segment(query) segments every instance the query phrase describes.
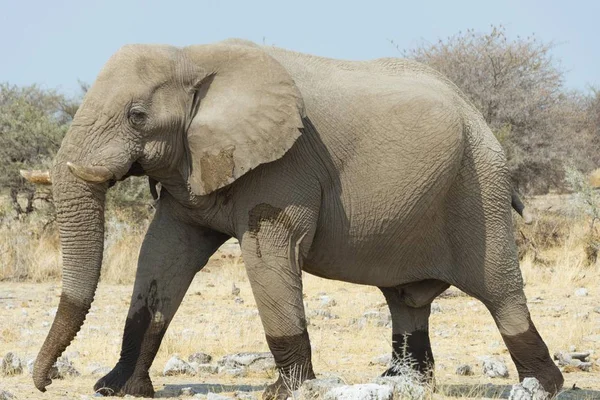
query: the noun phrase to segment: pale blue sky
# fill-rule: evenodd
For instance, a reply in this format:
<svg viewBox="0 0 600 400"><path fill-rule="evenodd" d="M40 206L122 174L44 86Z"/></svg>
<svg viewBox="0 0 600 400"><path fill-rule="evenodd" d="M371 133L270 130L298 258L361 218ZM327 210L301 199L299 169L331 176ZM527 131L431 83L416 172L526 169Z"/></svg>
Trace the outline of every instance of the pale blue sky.
<svg viewBox="0 0 600 400"><path fill-rule="evenodd" d="M586 90L590 85L600 86L600 1L564 0L527 1L523 0L496 1L431 1L423 0L401 1L353 1L301 0L292 2L263 0L232 1L192 0L142 1L112 0L99 1L85 0L68 1L52 0L0 0L0 80L21 85L37 83L47 88L56 88L68 94L77 93L77 78L91 83L109 56L125 43L165 43L179 46L217 41L229 37L239 37L287 48L335 58L364 59L400 55L390 43L390 38L402 48L412 48L423 41L431 42L470 28L488 33L491 24L504 24L510 37L535 35L544 41L555 41L558 45L553 53L566 71L566 83L569 88Z"/></svg>

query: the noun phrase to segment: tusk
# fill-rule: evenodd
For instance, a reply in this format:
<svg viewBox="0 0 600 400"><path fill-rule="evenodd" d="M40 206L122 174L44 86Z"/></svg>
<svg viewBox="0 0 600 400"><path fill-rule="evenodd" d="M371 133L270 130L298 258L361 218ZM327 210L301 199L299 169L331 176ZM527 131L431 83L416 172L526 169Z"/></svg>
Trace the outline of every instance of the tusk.
<svg viewBox="0 0 600 400"><path fill-rule="evenodd" d="M46 170L45 171L41 170L20 170L20 175L29 182L35 184L40 184L47 185L52 184L51 176L50 171Z"/></svg>
<svg viewBox="0 0 600 400"><path fill-rule="evenodd" d="M94 183L103 183L109 180L114 176L110 170L103 166L82 166L69 162L66 163L70 170L74 175L87 182Z"/></svg>

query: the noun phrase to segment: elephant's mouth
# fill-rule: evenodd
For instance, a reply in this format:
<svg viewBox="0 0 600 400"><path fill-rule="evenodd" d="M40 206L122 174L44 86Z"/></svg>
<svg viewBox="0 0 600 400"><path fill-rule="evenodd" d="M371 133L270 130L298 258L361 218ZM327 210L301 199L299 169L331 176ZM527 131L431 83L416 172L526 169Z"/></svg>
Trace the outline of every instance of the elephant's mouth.
<svg viewBox="0 0 600 400"><path fill-rule="evenodd" d="M136 162L133 162L127 173L122 176L122 177L118 179L114 178L109 180L108 182L108 186L109 188L115 185L117 181L122 181L126 179L131 176L142 176L146 175L146 173L143 168L139 162L135 161Z"/></svg>

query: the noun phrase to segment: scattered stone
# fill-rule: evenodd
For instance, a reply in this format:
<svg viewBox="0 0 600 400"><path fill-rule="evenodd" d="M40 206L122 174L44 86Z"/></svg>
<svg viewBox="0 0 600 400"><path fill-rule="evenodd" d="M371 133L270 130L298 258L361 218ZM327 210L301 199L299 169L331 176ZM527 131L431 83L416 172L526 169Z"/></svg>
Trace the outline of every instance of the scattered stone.
<svg viewBox="0 0 600 400"><path fill-rule="evenodd" d="M196 372L189 363L181 359L178 355L173 355L167 362L163 370L163 376L188 375L195 375Z"/></svg>
<svg viewBox="0 0 600 400"><path fill-rule="evenodd" d="M235 297L234 302L237 304L244 304L244 300L240 297Z"/></svg>
<svg viewBox="0 0 600 400"><path fill-rule="evenodd" d="M343 385L343 381L338 377L328 377L330 378L318 379L313 379L304 381L299 389L299 398L304 399L309 399L322 398L328 391L332 389Z"/></svg>
<svg viewBox="0 0 600 400"><path fill-rule="evenodd" d="M348 326L356 327L356 328L360 329L364 328L367 324L367 322L366 318L362 317L360 318L353 318L349 320Z"/></svg>
<svg viewBox="0 0 600 400"><path fill-rule="evenodd" d="M585 288L579 288L575 290L575 296L582 297L584 297L588 295L588 290Z"/></svg>
<svg viewBox="0 0 600 400"><path fill-rule="evenodd" d="M554 355L554 359L558 361L558 365L565 368L573 370L572 368L587 372L591 370L593 364L589 360L590 352L556 352Z"/></svg>
<svg viewBox="0 0 600 400"><path fill-rule="evenodd" d="M209 400L231 400L232 398L228 396L225 396L223 395L210 392L210 393L207 394L206 399Z"/></svg>
<svg viewBox="0 0 600 400"><path fill-rule="evenodd" d="M246 392L238 391L234 393L234 398L240 400L255 400L257 399L253 394Z"/></svg>
<svg viewBox="0 0 600 400"><path fill-rule="evenodd" d="M211 362L212 360L212 356L208 354L201 352L197 352L192 354L188 357L188 362L196 362L199 364L207 364Z"/></svg>
<svg viewBox="0 0 600 400"><path fill-rule="evenodd" d="M16 354L12 352L8 352L4 357L0 365L0 375L7 376L20 375L23 371L23 366L20 359Z"/></svg>
<svg viewBox="0 0 600 400"><path fill-rule="evenodd" d="M582 371L587 372L591 372L593 367L593 363L591 362L581 362L576 366Z"/></svg>
<svg viewBox="0 0 600 400"><path fill-rule="evenodd" d="M318 309L320 310L312 310L308 313L308 317L311 318L316 318L325 320L338 319L339 319L339 316L331 313L329 310L322 310Z"/></svg>
<svg viewBox="0 0 600 400"><path fill-rule="evenodd" d="M220 368L216 365L210 364L198 364L194 362L194 363L189 364L199 373L210 374L217 374Z"/></svg>
<svg viewBox="0 0 600 400"><path fill-rule="evenodd" d="M235 297L239 296L240 292L240 290L233 282L232 287L231 294Z"/></svg>
<svg viewBox="0 0 600 400"><path fill-rule="evenodd" d="M533 304L537 303L541 303L543 300L543 298L539 296L535 296L537 297L533 297L532 299L528 300L528 303L533 303Z"/></svg>
<svg viewBox="0 0 600 400"><path fill-rule="evenodd" d="M334 299L329 296L325 295L321 295L323 296L318 297L319 302L320 300L320 305L324 307L332 307L337 305L337 303Z"/></svg>
<svg viewBox="0 0 600 400"><path fill-rule="evenodd" d="M387 367L391 365L392 361L392 355L391 353L387 353L376 357L371 360L369 364L372 365L379 365Z"/></svg>
<svg viewBox="0 0 600 400"><path fill-rule="evenodd" d="M246 369L242 367L231 368L223 367L218 367L218 373L228 375L232 377L242 377L246 375Z"/></svg>
<svg viewBox="0 0 600 400"><path fill-rule="evenodd" d="M431 303L431 314L437 314L442 313L442 308L440 304L436 302L432 302L434 303Z"/></svg>
<svg viewBox="0 0 600 400"><path fill-rule="evenodd" d="M65 352L63 356L64 357L68 359L75 359L80 357L80 353L77 351L68 351L70 352Z"/></svg>
<svg viewBox="0 0 600 400"><path fill-rule="evenodd" d="M509 375L508 369L506 365L503 360L489 357L485 357L487 358L483 358L483 374L491 378L495 378L500 377L507 378Z"/></svg>
<svg viewBox="0 0 600 400"><path fill-rule="evenodd" d="M197 392L191 387L186 387L179 390L179 396L194 396Z"/></svg>
<svg viewBox="0 0 600 400"><path fill-rule="evenodd" d="M580 360L581 361L587 361L589 358L590 354L589 350L588 352L575 352L574 350L569 354L571 358Z"/></svg>
<svg viewBox="0 0 600 400"><path fill-rule="evenodd" d="M537 379L531 377L529 378L525 378L522 383L517 384L513 385L509 396L509 400L545 400L549 398L549 394L545 392L543 388Z"/></svg>
<svg viewBox="0 0 600 400"><path fill-rule="evenodd" d="M75 368L72 362L66 357L62 356L63 357L59 357L51 369L50 368L49 377L52 379L64 379L68 377L77 377L81 375L79 371Z"/></svg>
<svg viewBox="0 0 600 400"><path fill-rule="evenodd" d="M376 310L372 310L364 313L363 316L365 318L368 320L378 320L383 319L385 318L384 313L381 312Z"/></svg>
<svg viewBox="0 0 600 400"><path fill-rule="evenodd" d="M330 389L323 397L324 400L392 400L393 396L393 391L392 387L371 383L365 384L345 385Z"/></svg>
<svg viewBox="0 0 600 400"><path fill-rule="evenodd" d="M600 314L600 307L595 307L593 310L593 312Z"/></svg>
<svg viewBox="0 0 600 400"><path fill-rule="evenodd" d="M17 398L10 392L4 390L0 390L0 400L12 400Z"/></svg>
<svg viewBox="0 0 600 400"><path fill-rule="evenodd" d="M224 368L218 370L220 374L222 369L228 369L247 368L252 371L262 371L276 369L275 361L272 354L269 352L243 352L230 355L226 355L222 359L218 361L218 365Z"/></svg>
<svg viewBox="0 0 600 400"><path fill-rule="evenodd" d="M28 374L31 375L33 374L33 370L35 362L35 360L34 358L27 360L27 366Z"/></svg>
<svg viewBox="0 0 600 400"><path fill-rule="evenodd" d="M388 377L379 377L372 381L373 383L391 387L393 392L394 398L402 399L421 400L426 397L426 389L423 384L422 375L417 373L411 375L411 374Z"/></svg>
<svg viewBox="0 0 600 400"><path fill-rule="evenodd" d="M473 371L471 366L467 364L462 364L458 366L456 370L456 374L462 376L468 376L473 375Z"/></svg>

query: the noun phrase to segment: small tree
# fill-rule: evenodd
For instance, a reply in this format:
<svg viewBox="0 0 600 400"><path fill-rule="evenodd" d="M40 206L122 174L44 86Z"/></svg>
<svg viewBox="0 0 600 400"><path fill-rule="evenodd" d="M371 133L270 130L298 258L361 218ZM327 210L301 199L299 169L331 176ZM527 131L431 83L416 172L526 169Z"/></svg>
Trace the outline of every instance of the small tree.
<svg viewBox="0 0 600 400"><path fill-rule="evenodd" d="M0 85L0 188L9 192L15 211L19 214L28 213L33 210L34 187L19 176L19 169L41 168L45 169L50 167L51 161L59 147L65 133L71 120L71 116L63 111L64 106L68 104L68 99L52 90L44 90L36 86L18 87L5 83ZM25 195L27 199L27 205L24 210L18 202L19 195Z"/></svg>
<svg viewBox="0 0 600 400"><path fill-rule="evenodd" d="M555 44L541 42L534 36L509 40L503 26L492 26L490 33L478 33L470 29L433 44L426 44L404 52L405 56L427 64L440 71L456 84L482 113L485 119L504 147L509 159L509 165L515 185L525 192L547 192L551 186L562 187L564 174L563 161L576 153L580 161L577 167L588 170L594 167L591 157L600 152L600 147L590 148L589 140L581 147L574 148L573 139L585 129L586 111L585 102L580 94L565 92L563 85L563 73L550 53Z"/></svg>

